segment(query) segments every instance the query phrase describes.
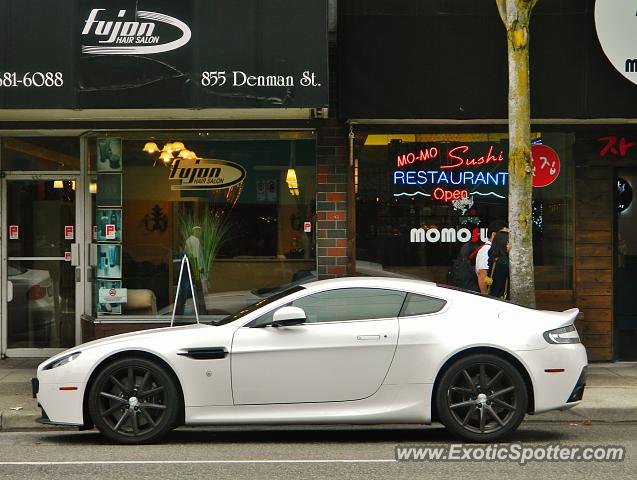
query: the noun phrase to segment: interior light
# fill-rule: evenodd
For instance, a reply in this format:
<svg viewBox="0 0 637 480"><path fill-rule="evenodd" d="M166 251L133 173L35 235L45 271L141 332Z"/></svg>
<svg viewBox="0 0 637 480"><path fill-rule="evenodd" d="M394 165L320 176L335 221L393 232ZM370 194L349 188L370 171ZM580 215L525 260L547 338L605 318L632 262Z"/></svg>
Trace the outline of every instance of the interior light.
<svg viewBox="0 0 637 480"><path fill-rule="evenodd" d="M53 184L53 188L56 189L62 189L64 188L63 181L61 180L55 180Z"/></svg>
<svg viewBox="0 0 637 480"><path fill-rule="evenodd" d="M174 152L173 144L169 142L170 143L166 143L162 149L162 152L172 154L173 150Z"/></svg>
<svg viewBox="0 0 637 480"><path fill-rule="evenodd" d="M71 182L72 191L73 189L75 192L76 188L76 182L77 181L73 180Z"/></svg>
<svg viewBox="0 0 637 480"><path fill-rule="evenodd" d="M171 152L165 151L159 157L163 162L167 164L171 162L173 160L173 156Z"/></svg>
<svg viewBox="0 0 637 480"><path fill-rule="evenodd" d="M147 142L144 146L143 151L150 154L156 153L160 150L155 142Z"/></svg>
<svg viewBox="0 0 637 480"><path fill-rule="evenodd" d="M356 157L354 160L354 185L355 193L358 193L359 183L359 171L358 160ZM414 199L412 196L412 200Z"/></svg>
<svg viewBox="0 0 637 480"><path fill-rule="evenodd" d="M297 188L298 186L298 182L295 170L294 168L289 168L287 171L286 179L287 185L288 183L289 188Z"/></svg>
<svg viewBox="0 0 637 480"><path fill-rule="evenodd" d="M96 194L97 190L97 183L95 182L91 182L89 186L89 192L92 194Z"/></svg>
<svg viewBox="0 0 637 480"><path fill-rule="evenodd" d="M181 142L179 141L172 143L172 150L177 152L181 151L185 149L185 145Z"/></svg>
<svg viewBox="0 0 637 480"><path fill-rule="evenodd" d="M193 151L189 151L189 155L185 158L192 159L196 159L198 158L197 154Z"/></svg>
<svg viewBox="0 0 637 480"><path fill-rule="evenodd" d="M183 149L179 151L178 157L183 159L187 159L191 157L189 156L194 153L187 149Z"/></svg>

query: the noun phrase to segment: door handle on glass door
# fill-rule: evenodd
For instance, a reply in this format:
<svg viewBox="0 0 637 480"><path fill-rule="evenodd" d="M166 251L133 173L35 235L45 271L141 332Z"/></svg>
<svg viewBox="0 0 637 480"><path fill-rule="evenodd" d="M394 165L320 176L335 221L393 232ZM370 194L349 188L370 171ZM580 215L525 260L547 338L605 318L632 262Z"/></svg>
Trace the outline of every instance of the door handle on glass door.
<svg viewBox="0 0 637 480"><path fill-rule="evenodd" d="M358 337L357 335L357 340L380 340L380 335L359 335Z"/></svg>
<svg viewBox="0 0 637 480"><path fill-rule="evenodd" d="M13 299L13 285L12 281L8 281L7 284L7 302L11 302Z"/></svg>

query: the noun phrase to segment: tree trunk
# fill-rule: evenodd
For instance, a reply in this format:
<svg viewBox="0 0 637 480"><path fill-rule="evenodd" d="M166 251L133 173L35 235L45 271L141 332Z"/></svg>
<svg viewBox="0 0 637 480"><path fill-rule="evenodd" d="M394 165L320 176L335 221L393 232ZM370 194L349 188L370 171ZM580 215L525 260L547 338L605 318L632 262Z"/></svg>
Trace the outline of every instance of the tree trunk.
<svg viewBox="0 0 637 480"><path fill-rule="evenodd" d="M509 84L508 103L509 127L509 202L508 213L510 248L510 288L512 301L528 307L535 307L535 294L533 260L532 223L532 162L530 138L530 92L529 69L529 24L531 12L538 0L496 0L498 8L507 32Z"/></svg>

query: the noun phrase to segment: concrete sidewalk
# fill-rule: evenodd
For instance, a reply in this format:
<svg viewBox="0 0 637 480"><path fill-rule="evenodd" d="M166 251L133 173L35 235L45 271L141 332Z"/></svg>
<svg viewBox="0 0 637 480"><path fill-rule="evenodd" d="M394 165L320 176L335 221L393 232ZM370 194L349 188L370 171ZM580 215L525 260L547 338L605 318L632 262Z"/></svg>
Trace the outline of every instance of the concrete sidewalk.
<svg viewBox="0 0 637 480"><path fill-rule="evenodd" d="M600 422L637 422L637 363L594 363L589 366L587 384L582 403L573 409L562 412L551 412L535 416L527 416L525 421ZM35 419L41 415L35 400L31 398L31 387L30 380L35 374L36 367L44 359L0 359L0 430L37 429L60 428L47 426L36 423Z"/></svg>

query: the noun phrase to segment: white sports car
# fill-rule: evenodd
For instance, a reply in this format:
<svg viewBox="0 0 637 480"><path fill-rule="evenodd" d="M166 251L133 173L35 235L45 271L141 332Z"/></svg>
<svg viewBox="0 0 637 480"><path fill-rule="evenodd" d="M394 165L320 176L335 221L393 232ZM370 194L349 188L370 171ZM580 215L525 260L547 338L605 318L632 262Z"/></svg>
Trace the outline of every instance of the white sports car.
<svg viewBox="0 0 637 480"><path fill-rule="evenodd" d="M439 420L456 436L469 441L497 441L514 431L526 415L573 407L580 402L584 390L587 356L573 324L579 310L560 312L539 311L431 283L393 278L345 278L302 284L262 300L214 325L200 324L135 332L86 343L53 357L40 365L32 386L43 411L42 422L91 428L95 426L112 441L131 444L155 441L178 425L281 424L427 424Z"/></svg>

